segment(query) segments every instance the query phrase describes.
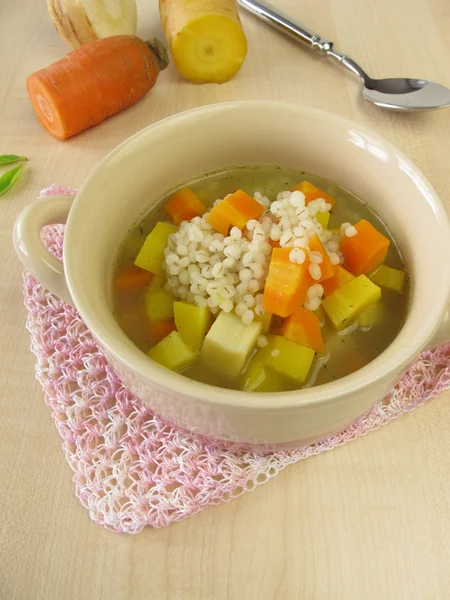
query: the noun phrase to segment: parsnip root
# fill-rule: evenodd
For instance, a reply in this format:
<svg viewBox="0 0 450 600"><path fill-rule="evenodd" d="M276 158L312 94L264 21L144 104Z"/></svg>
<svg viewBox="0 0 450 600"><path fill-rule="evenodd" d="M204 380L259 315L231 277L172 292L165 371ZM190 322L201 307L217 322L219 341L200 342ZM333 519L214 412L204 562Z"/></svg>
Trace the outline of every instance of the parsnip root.
<svg viewBox="0 0 450 600"><path fill-rule="evenodd" d="M48 10L55 27L62 38L71 46L75 48L91 42L95 40L118 35L132 35L136 34L137 14L135 0L47 0Z"/></svg>
<svg viewBox="0 0 450 600"><path fill-rule="evenodd" d="M159 0L161 23L177 68L181 75L195 83L204 83L211 82L222 83L232 78L241 67L245 59L247 51L247 41L239 17L235 0Z"/></svg>

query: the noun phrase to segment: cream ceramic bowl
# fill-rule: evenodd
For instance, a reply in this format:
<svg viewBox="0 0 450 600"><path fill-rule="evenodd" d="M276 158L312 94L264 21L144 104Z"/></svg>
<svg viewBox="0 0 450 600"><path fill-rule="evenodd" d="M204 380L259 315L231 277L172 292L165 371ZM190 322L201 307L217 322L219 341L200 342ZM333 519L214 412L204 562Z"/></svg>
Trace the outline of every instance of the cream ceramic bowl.
<svg viewBox="0 0 450 600"><path fill-rule="evenodd" d="M432 187L419 170L397 149L374 133L357 124L317 110L283 103L252 101L208 106L174 116L148 127L124 142L99 164L75 198L51 197L29 205L18 218L14 233L15 247L24 265L50 290L76 307L125 384L158 414L176 424L198 433L228 440L258 444L297 444L317 440L341 429L369 409L386 391L401 371L424 347L450 340L448 310L450 299L450 227L446 212ZM252 394L218 388L195 382L161 367L136 348L113 319L110 289L113 260L126 233L170 188L205 174L231 165L274 164L299 168L325 176L368 202L385 220L403 252L412 282L411 302L405 325L396 339L379 357L360 370L335 382L309 389L281 394ZM45 251L38 235L43 225L65 221L64 266Z"/></svg>

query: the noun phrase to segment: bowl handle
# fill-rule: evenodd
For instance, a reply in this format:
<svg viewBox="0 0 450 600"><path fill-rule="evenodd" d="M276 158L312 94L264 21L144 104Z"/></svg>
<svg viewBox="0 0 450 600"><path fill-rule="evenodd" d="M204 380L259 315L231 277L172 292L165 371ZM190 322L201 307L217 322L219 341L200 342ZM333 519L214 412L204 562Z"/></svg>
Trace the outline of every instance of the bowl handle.
<svg viewBox="0 0 450 600"><path fill-rule="evenodd" d="M450 306L445 313L441 322L438 328L434 334L430 342L428 343L427 348L434 348L442 344L450 343Z"/></svg>
<svg viewBox="0 0 450 600"><path fill-rule="evenodd" d="M73 200L75 196L51 196L32 203L22 210L14 225L13 236L14 246L18 256L25 267L42 285L61 299L73 306L73 301L70 294L65 277L63 263L48 252L44 246L40 237L41 229L47 225L66 222Z"/></svg>

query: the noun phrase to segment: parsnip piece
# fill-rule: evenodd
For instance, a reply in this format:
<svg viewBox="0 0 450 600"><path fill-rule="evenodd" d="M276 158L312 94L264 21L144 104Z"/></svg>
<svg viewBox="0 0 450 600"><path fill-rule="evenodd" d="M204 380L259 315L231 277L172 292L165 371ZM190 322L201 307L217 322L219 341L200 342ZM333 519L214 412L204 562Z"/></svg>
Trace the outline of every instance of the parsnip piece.
<svg viewBox="0 0 450 600"><path fill-rule="evenodd" d="M195 83L202 83L211 82L222 83L232 78L243 64L247 51L247 41L239 17L235 0L159 0L161 22L177 68L181 75Z"/></svg>
<svg viewBox="0 0 450 600"><path fill-rule="evenodd" d="M206 336L200 354L200 359L204 365L232 380L238 377L255 346L258 337L262 330L262 323L254 321L250 324L245 324L235 314L221 312Z"/></svg>
<svg viewBox="0 0 450 600"><path fill-rule="evenodd" d="M197 357L196 353L184 341L179 333L175 331L165 338L148 352L148 356L160 364L173 371L179 371L194 362Z"/></svg>
<svg viewBox="0 0 450 600"><path fill-rule="evenodd" d="M71 46L75 48L98 39L118 35L132 35L136 34L137 13L135 0L47 0L48 11L55 27L62 38Z"/></svg>

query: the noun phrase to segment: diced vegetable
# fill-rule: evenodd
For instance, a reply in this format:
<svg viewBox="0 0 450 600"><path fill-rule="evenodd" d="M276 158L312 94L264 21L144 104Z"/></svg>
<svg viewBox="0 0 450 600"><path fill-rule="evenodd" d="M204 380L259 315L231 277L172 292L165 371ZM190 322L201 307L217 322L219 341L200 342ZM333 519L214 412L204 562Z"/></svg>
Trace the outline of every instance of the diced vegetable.
<svg viewBox="0 0 450 600"><path fill-rule="evenodd" d="M121 293L132 293L142 288L150 283L153 275L148 271L134 265L127 265L114 277L114 286L117 291Z"/></svg>
<svg viewBox="0 0 450 600"><path fill-rule="evenodd" d="M176 326L173 319L167 319L169 320L160 321L150 324L149 333L149 342L152 344L157 344L171 333L176 330Z"/></svg>
<svg viewBox="0 0 450 600"><path fill-rule="evenodd" d="M369 273L378 267L385 259L390 243L386 237L376 230L374 226L363 218L354 226L358 232L354 237L349 237L344 233L341 241L340 248L345 257L345 267L356 276Z"/></svg>
<svg viewBox="0 0 450 600"><path fill-rule="evenodd" d="M371 327L375 325L379 325L383 323L384 309L384 305L379 301L369 306L362 312L358 318L358 325L361 327Z"/></svg>
<svg viewBox="0 0 450 600"><path fill-rule="evenodd" d="M339 265L334 267L334 273L333 277L321 283L324 290L324 296L326 297L336 290L355 278L351 273L341 266Z"/></svg>
<svg viewBox="0 0 450 600"><path fill-rule="evenodd" d="M282 328L282 332L283 336L301 345L312 349L316 352L321 352L323 349L323 341L319 319L313 312L304 308L300 307L292 314L285 319Z"/></svg>
<svg viewBox="0 0 450 600"><path fill-rule="evenodd" d="M282 317L286 317L295 311L297 307L303 305L306 295L307 290L312 280L308 271L308 259L301 265L289 261L289 255L293 248L275 248L273 250L268 274L265 285L263 301L263 307L269 313L278 315Z"/></svg>
<svg viewBox="0 0 450 600"><path fill-rule="evenodd" d="M176 326L184 340L196 352L200 350L207 332L211 325L212 319L211 310L207 307L200 307L196 305L180 301L174 302L174 317Z"/></svg>
<svg viewBox="0 0 450 600"><path fill-rule="evenodd" d="M164 257L164 250L167 245L169 236L177 231L177 226L164 222L158 222L152 231L147 237L142 247L135 260L134 264L139 267L159 276L164 276L164 270L162 265Z"/></svg>
<svg viewBox="0 0 450 600"><path fill-rule="evenodd" d="M246 56L247 50L246 38L242 28L235 0L159 0L161 23L178 70L182 76L196 83L203 83L207 82L222 83L232 78L240 68Z"/></svg>
<svg viewBox="0 0 450 600"><path fill-rule="evenodd" d="M348 283L336 290L322 302L324 310L332 323L335 329L340 330L350 325L361 313L366 307L378 301L381 296L381 289L377 286L364 275L360 275Z"/></svg>
<svg viewBox="0 0 450 600"><path fill-rule="evenodd" d="M238 190L227 198L223 200L213 207L207 217L207 221L219 232L226 236L231 226L235 226L242 230L250 219L257 219L264 211L264 207L250 196L241 190Z"/></svg>
<svg viewBox="0 0 450 600"><path fill-rule="evenodd" d="M385 265L381 265L377 271L370 276L370 278L375 284L388 289L399 292L402 292L404 286L405 278L405 274L403 271L392 268Z"/></svg>
<svg viewBox="0 0 450 600"><path fill-rule="evenodd" d="M250 354L254 349L258 337L262 330L262 323L256 322L245 324L235 314L221 312L213 324L205 338L200 355L201 361L210 368L231 379L236 379L241 372Z"/></svg>
<svg viewBox="0 0 450 600"><path fill-rule="evenodd" d="M322 263L320 263L321 275L320 279L317 281L322 282L332 278L335 272L334 268L326 251L317 235L314 235L309 241L309 247L310 251L315 251L319 252L322 256Z"/></svg>
<svg viewBox="0 0 450 600"><path fill-rule="evenodd" d="M269 331L270 326L271 326L273 315L269 313L267 311L262 315L255 315L255 321L257 321L261 322L263 326L262 328L262 332L263 334Z"/></svg>
<svg viewBox="0 0 450 600"><path fill-rule="evenodd" d="M323 229L328 229L329 219L330 221L330 216L331 216L329 211L324 211L326 212L321 212L317 213L316 218L320 225L322 225Z"/></svg>
<svg viewBox="0 0 450 600"><path fill-rule="evenodd" d="M165 212L172 218L173 222L177 225L186 220L190 220L197 216L201 217L207 210L205 206L191 189L187 187L185 187L174 194L166 204L164 207Z"/></svg>
<svg viewBox="0 0 450 600"><path fill-rule="evenodd" d="M315 354L314 350L300 345L282 336L274 335L268 335L269 344L266 347L258 351L255 356L262 361L265 366L270 368L280 375L285 377L299 384L303 384L306 380L308 376Z"/></svg>
<svg viewBox="0 0 450 600"><path fill-rule="evenodd" d="M245 221L245 223L252 219L258 219L264 212L264 208L262 204L257 201L251 196L242 190L238 189L225 200L238 211Z"/></svg>
<svg viewBox="0 0 450 600"><path fill-rule="evenodd" d="M239 389L249 392L279 392L285 389L282 379L276 372L264 366L263 362L255 356L249 363L244 373L241 377Z"/></svg>
<svg viewBox="0 0 450 600"><path fill-rule="evenodd" d="M174 331L160 342L148 352L148 356L160 364L173 371L179 371L186 367L196 360L197 354L191 349L189 345L184 342L179 332Z"/></svg>
<svg viewBox="0 0 450 600"><path fill-rule="evenodd" d="M47 67L30 75L27 80L27 89L35 112L42 125L55 137L60 140L66 139L100 123L113 115L137 102L153 87L161 70L168 65L167 51L158 40L152 41L153 46L132 35L121 35L93 41L71 52L67 56Z"/></svg>
<svg viewBox="0 0 450 600"><path fill-rule="evenodd" d="M308 181L304 181L299 184L293 187L290 191L301 191L305 196L305 202L307 205L310 201L322 198L328 203L334 207L336 200L334 197L328 194L324 191L318 188Z"/></svg>
<svg viewBox="0 0 450 600"><path fill-rule="evenodd" d="M211 226L224 236L227 236L230 229L234 224L242 230L245 226L246 221L236 209L229 204L226 200L223 200L212 208L206 219Z"/></svg>
<svg viewBox="0 0 450 600"><path fill-rule="evenodd" d="M174 315L174 310L173 306L175 298L171 292L166 290L163 286L164 282L164 278L155 277L151 283L148 290L145 295L144 300L147 315L151 324L158 322L172 319Z"/></svg>

